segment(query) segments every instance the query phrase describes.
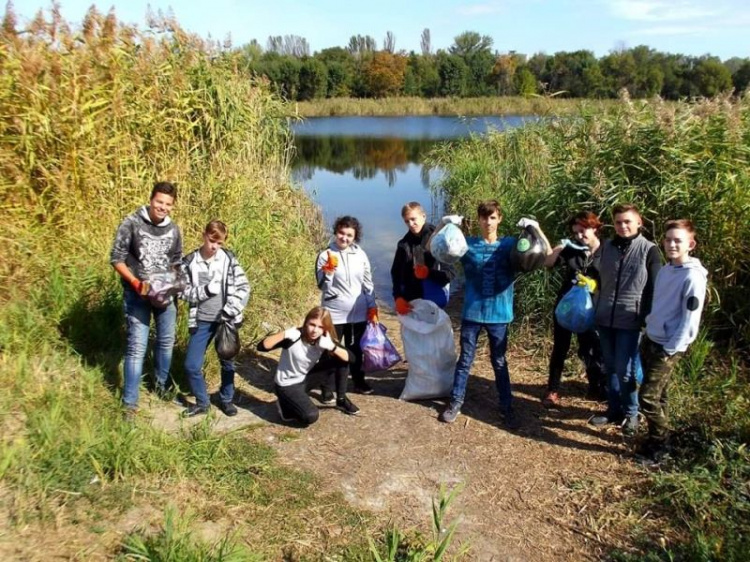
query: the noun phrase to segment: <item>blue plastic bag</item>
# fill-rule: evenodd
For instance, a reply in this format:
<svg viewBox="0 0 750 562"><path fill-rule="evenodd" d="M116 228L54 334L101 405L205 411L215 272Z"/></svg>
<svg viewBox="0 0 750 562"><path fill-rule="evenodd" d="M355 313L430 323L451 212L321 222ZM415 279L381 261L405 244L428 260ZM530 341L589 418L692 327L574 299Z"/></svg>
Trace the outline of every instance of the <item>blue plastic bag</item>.
<svg viewBox="0 0 750 562"><path fill-rule="evenodd" d="M434 258L443 263L448 264L455 264L468 250L468 246L465 238L459 227L453 223L449 223L443 227L440 231L435 234L430 242L430 251Z"/></svg>
<svg viewBox="0 0 750 562"><path fill-rule="evenodd" d="M585 287L575 285L563 297L558 304L555 310L555 314L557 321L562 327L575 333L582 333L593 329L595 324L595 311L589 290Z"/></svg>
<svg viewBox="0 0 750 562"><path fill-rule="evenodd" d="M368 322L366 329L360 341L361 348L363 353L363 371L370 372L385 370L402 360L400 355L393 344L386 336L386 328L381 324L375 324Z"/></svg>

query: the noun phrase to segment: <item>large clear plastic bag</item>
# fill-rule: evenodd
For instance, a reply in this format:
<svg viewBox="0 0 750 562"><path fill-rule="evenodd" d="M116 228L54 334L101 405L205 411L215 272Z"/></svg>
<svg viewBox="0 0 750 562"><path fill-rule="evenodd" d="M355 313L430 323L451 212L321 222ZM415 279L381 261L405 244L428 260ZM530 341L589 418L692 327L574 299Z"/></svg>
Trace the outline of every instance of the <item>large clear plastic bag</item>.
<svg viewBox="0 0 750 562"><path fill-rule="evenodd" d="M459 261L462 256L467 252L468 246L465 238L459 227L453 223L449 223L443 227L440 231L435 234L430 242L430 251L434 258L443 263L448 264L453 264Z"/></svg>
<svg viewBox="0 0 750 562"><path fill-rule="evenodd" d="M385 370L403 360L392 342L387 338L385 325L368 323L360 342L361 347L363 354L363 371L370 372Z"/></svg>
<svg viewBox="0 0 750 562"><path fill-rule="evenodd" d="M163 308L169 305L174 296L178 294L184 290L187 284L187 275L178 269L168 271L154 272L148 275L146 280L149 286L148 291L146 295L152 305Z"/></svg>
<svg viewBox="0 0 750 562"><path fill-rule="evenodd" d="M433 302L421 298L410 301L413 309L409 313L398 317L402 327L402 337L405 355L409 367L404 389L399 397L403 400L415 400L448 397L453 387L454 371L457 358L450 316Z"/></svg>
<svg viewBox="0 0 750 562"><path fill-rule="evenodd" d="M595 324L595 311L590 293L587 287L575 285L567 292L559 302L555 310L555 314L557 321L562 327L575 333L582 333L593 329Z"/></svg>

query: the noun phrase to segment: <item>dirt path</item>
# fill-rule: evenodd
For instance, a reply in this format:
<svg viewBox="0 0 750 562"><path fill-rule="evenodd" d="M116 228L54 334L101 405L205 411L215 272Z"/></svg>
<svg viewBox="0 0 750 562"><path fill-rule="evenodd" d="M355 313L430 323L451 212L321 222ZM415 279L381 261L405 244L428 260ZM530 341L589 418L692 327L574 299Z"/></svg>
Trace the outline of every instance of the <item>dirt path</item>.
<svg viewBox="0 0 750 562"><path fill-rule="evenodd" d="M449 511L449 519L460 521L455 542L471 544L471 560L494 561L532 561L598 559L618 540L618 529L601 504L603 496L618 499L626 493L622 484L636 477L637 470L623 456L625 449L618 434L599 431L585 424L593 410L601 407L583 399L585 381L572 377L564 381L563 408L548 413L538 402L546 380L546 357L523 355L512 343L509 358L516 410L523 426L512 433L503 428L497 415L497 398L486 346L480 343L462 415L451 426L436 421L443 401L405 402L398 400L406 373L404 364L369 378L376 392L369 396L351 395L363 412L354 418L323 405L320 422L305 430L282 426L273 406L272 381L275 355L248 362L242 367L244 406L270 423L270 439L276 442L282 462L317 473L327 489L341 492L354 505L368 509L403 528L415 527L429 532L432 498L436 497L441 484L465 486ZM397 318L382 312L381 317L397 347L401 345ZM299 439L281 439L291 431L299 434Z"/></svg>

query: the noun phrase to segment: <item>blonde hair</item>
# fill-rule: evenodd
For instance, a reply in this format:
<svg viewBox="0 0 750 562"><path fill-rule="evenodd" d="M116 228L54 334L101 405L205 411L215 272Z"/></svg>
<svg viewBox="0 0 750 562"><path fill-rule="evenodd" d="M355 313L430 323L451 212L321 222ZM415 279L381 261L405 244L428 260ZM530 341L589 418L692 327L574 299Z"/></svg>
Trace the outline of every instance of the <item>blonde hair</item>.
<svg viewBox="0 0 750 562"><path fill-rule="evenodd" d="M405 218L406 214L412 211L416 210L421 211L423 215L427 215L426 214L420 202L412 201L407 203L402 207L401 214L402 218Z"/></svg>
<svg viewBox="0 0 750 562"><path fill-rule="evenodd" d="M307 325L309 321L315 319L320 320L324 330L335 343L338 343L338 337L329 311L325 308L320 306L316 306L309 311L306 315L303 324L303 328ZM305 329L301 330L303 339L308 343L312 343L313 342L307 341Z"/></svg>

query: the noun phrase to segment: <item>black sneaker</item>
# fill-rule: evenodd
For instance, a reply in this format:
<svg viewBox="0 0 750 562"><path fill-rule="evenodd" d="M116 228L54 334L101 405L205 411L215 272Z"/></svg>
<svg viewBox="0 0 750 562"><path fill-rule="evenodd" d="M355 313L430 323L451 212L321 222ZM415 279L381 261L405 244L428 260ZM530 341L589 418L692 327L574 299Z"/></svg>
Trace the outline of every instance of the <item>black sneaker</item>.
<svg viewBox="0 0 750 562"><path fill-rule="evenodd" d="M320 402L327 405L334 404L336 400L333 391L325 387L321 387Z"/></svg>
<svg viewBox="0 0 750 562"><path fill-rule="evenodd" d="M219 403L219 407L224 414L229 417L237 416L238 411L235 405L231 402L225 402L223 401Z"/></svg>
<svg viewBox="0 0 750 562"><path fill-rule="evenodd" d="M439 421L446 423L453 423L457 418L460 413L461 404L455 403L451 403L439 416Z"/></svg>
<svg viewBox="0 0 750 562"><path fill-rule="evenodd" d="M345 413L349 415L355 415L359 414L360 410L357 406L350 401L347 397L343 397L336 400L336 407Z"/></svg>
<svg viewBox="0 0 750 562"><path fill-rule="evenodd" d="M185 418L191 418L199 415L203 415L207 414L209 410L209 406L200 406L196 404L189 404L182 412L181 416Z"/></svg>
<svg viewBox="0 0 750 562"><path fill-rule="evenodd" d="M506 428L512 430L519 429L521 426L520 420L518 418L515 414L513 410L502 411L501 409L500 414L500 418Z"/></svg>
<svg viewBox="0 0 750 562"><path fill-rule="evenodd" d="M363 380L355 383L354 388L354 392L359 394L368 395L373 393L373 389L368 383Z"/></svg>

